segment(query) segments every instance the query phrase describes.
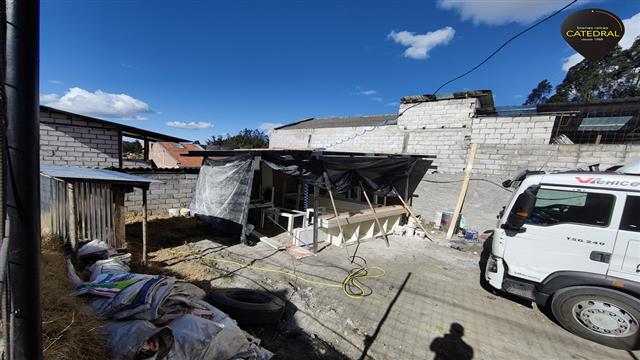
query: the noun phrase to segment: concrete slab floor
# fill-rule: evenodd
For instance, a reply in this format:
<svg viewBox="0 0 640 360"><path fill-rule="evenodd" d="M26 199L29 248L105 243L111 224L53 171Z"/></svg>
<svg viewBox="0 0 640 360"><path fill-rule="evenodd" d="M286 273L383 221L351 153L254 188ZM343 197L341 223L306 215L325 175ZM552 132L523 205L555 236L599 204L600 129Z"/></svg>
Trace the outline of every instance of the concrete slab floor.
<svg viewBox="0 0 640 360"><path fill-rule="evenodd" d="M219 276L239 267L226 263L215 264L209 279L213 288L221 287L267 288L290 300L293 310L277 329L265 330L256 334L265 339L265 348L272 342L278 359L301 358L300 349L290 351L287 344L302 341L293 334L298 328L319 344L333 347L336 351L323 349L315 358L385 359L632 359L640 357L640 352L631 353L613 349L579 338L561 328L536 307L530 307L495 295L483 289L480 284L479 253L463 252L422 239L391 236L391 247L387 248L381 239L361 243L357 254L370 264L385 268L384 278L363 280L372 290L371 296L358 300L349 299L340 288L311 284L289 276L247 268L241 269L228 276ZM247 263L256 259L254 266L290 271L302 277L319 281L341 281L354 265L346 258L347 250L331 246L313 257L295 260L285 252L274 253L273 248L261 243L253 247L234 245L212 255ZM151 254L151 260L167 259L166 249ZM181 268L166 265L179 276ZM349 246L348 251L352 255L356 246ZM437 351L442 351L443 357L436 357ZM281 342L272 341L279 335Z"/></svg>

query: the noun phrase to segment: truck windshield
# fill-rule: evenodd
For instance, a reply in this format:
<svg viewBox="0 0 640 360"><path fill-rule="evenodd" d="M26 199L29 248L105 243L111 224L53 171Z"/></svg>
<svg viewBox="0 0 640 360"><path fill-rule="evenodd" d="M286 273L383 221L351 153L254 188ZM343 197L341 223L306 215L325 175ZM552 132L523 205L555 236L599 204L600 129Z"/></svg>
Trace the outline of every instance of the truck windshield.
<svg viewBox="0 0 640 360"><path fill-rule="evenodd" d="M527 220L527 224L546 226L567 223L573 223L600 226L608 226L616 196L609 194L582 192L541 188L537 192L535 208L531 215Z"/></svg>

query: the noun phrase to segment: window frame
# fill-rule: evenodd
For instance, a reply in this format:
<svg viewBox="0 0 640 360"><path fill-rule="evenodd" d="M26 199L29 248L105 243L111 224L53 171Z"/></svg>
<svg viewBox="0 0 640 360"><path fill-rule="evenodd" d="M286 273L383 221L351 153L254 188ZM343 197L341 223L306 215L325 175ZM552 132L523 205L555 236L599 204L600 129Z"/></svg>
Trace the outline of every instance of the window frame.
<svg viewBox="0 0 640 360"><path fill-rule="evenodd" d="M589 197L589 194L594 194L608 196L613 198L607 219L606 220L606 224L601 225L577 222L561 222L553 224L540 224L529 222L531 215L527 219L526 226L535 226L544 228L566 224L571 225L586 226L606 229L607 228L611 227L613 216L616 210L616 206L618 198L615 194L607 192L593 191L586 190L552 185L542 185L536 193L536 199L540 190L546 190L563 191L567 192L585 194Z"/></svg>
<svg viewBox="0 0 640 360"><path fill-rule="evenodd" d="M632 201L638 202L639 207L640 205L640 195L633 195L627 194L624 207L622 213L618 229L621 231L626 231L631 232L640 233L640 225L637 229L624 228L624 226L629 226L629 223L625 224L623 223L627 220L626 216L628 211L630 212L631 206ZM633 217L629 216L629 220Z"/></svg>

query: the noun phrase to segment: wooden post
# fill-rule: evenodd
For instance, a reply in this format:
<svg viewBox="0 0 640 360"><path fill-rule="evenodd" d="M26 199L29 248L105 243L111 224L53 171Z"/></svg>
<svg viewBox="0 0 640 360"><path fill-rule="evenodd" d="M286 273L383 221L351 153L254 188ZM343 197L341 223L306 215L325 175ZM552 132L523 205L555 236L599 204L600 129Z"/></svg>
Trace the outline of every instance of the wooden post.
<svg viewBox="0 0 640 360"><path fill-rule="evenodd" d="M149 142L148 138L145 137L144 139L143 152L143 159L146 161L150 160L149 159Z"/></svg>
<svg viewBox="0 0 640 360"><path fill-rule="evenodd" d="M474 143L475 144L471 144L470 151L468 157L464 175L464 179L459 196L448 231L446 237L447 240L451 240L455 231L456 231L457 227L458 220L462 209L472 172L472 169L476 154L478 145Z"/></svg>
<svg viewBox="0 0 640 360"><path fill-rule="evenodd" d="M142 191L142 199L143 203L142 210L142 243L143 247L142 252L142 261L146 266L147 256L147 190L145 187Z"/></svg>
<svg viewBox="0 0 640 360"><path fill-rule="evenodd" d="M595 144L598 145L601 143L602 138L602 134L598 134L595 140Z"/></svg>
<svg viewBox="0 0 640 360"><path fill-rule="evenodd" d="M318 251L318 219L319 197L319 187L316 185L314 185L313 200L313 209L314 207L313 216L314 219L313 224L313 251L314 253Z"/></svg>
<svg viewBox="0 0 640 360"><path fill-rule="evenodd" d="M339 219L338 218L339 215L337 211L337 207L336 207L332 193L332 192L329 188L328 191L332 205L339 229L340 233L339 234L339 240L341 240L341 246L344 242L344 235L342 227Z"/></svg>
<svg viewBox="0 0 640 360"><path fill-rule="evenodd" d="M405 209L408 213L416 222L420 228L424 231L426 236L429 240L434 241L428 236L428 232L427 230L423 225L422 223L413 212L410 207L398 193L398 197L402 203ZM394 191L397 195L397 192L394 187Z"/></svg>
<svg viewBox="0 0 640 360"><path fill-rule="evenodd" d="M389 247L390 245L386 232L383 228L378 218L375 210L371 203L364 187L360 183L360 187L362 190L362 192L369 206L373 213L374 218L381 232L386 243L386 246Z"/></svg>
<svg viewBox="0 0 640 360"><path fill-rule="evenodd" d="M114 202L115 206L114 223L114 235L115 241L114 248L122 248L126 247L126 243L125 232L126 229L125 224L125 213L126 213L124 204L125 194L123 190L117 187L114 191Z"/></svg>
<svg viewBox="0 0 640 360"><path fill-rule="evenodd" d="M75 253L77 251L78 245L77 231L76 227L77 223L76 198L75 188L74 183L70 182L67 185L67 190L69 202L69 234L69 238L73 252Z"/></svg>

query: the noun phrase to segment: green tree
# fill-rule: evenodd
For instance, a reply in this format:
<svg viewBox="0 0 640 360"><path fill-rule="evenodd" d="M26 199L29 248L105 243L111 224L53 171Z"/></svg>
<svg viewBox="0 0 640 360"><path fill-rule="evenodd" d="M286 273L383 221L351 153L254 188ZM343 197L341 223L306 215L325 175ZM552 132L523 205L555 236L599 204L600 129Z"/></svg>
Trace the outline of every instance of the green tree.
<svg viewBox="0 0 640 360"><path fill-rule="evenodd" d="M542 81L531 91L523 105L536 105L544 103L548 100L548 95L552 93L553 88L552 84L546 79Z"/></svg>
<svg viewBox="0 0 640 360"><path fill-rule="evenodd" d="M214 136L206 142L207 148L214 147L225 147L233 149L244 148L268 148L268 135L262 131L257 129L251 129L245 128L235 135L226 134L225 136L217 135L219 136Z"/></svg>
<svg viewBox="0 0 640 360"><path fill-rule="evenodd" d="M569 69L563 82L557 86L555 94L549 98L549 102L584 102L596 99L608 99L640 96L640 38L636 38L632 46L628 50L623 50L619 47L603 58L595 62L591 62L584 60Z"/></svg>

